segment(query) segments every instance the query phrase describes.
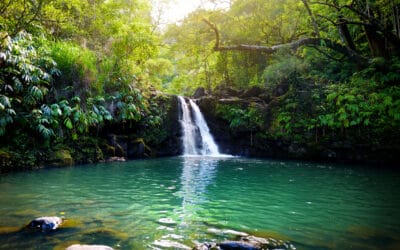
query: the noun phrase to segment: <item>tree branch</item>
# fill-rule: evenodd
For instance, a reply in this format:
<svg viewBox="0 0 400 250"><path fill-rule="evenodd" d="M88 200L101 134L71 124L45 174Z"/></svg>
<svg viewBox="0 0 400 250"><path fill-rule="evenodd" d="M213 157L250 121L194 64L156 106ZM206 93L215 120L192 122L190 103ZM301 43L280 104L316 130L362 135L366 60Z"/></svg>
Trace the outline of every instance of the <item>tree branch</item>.
<svg viewBox="0 0 400 250"><path fill-rule="evenodd" d="M216 50L220 47L220 38L219 31L215 24L211 23L211 22L204 18L202 20L207 24L209 25L212 30L213 30L215 34L216 40L214 47L215 51Z"/></svg>
<svg viewBox="0 0 400 250"><path fill-rule="evenodd" d="M215 51L256 51L261 52L267 54L272 54L282 49L290 49L296 51L299 47L304 46L315 46L326 47L333 50L345 55L359 64L365 64L366 59L362 57L355 51L346 46L340 44L328 39L318 38L302 38L296 41L288 43L271 46L251 45L244 44L227 46L221 46L220 44L219 31L216 25L205 19L203 19L211 28L214 32L216 36L216 42L214 48Z"/></svg>
<svg viewBox="0 0 400 250"><path fill-rule="evenodd" d="M320 37L320 33L319 30L318 25L312 12L311 8L310 8L308 3L307 0L302 0L303 4L305 7L309 15L310 16L314 31L314 34L316 37Z"/></svg>

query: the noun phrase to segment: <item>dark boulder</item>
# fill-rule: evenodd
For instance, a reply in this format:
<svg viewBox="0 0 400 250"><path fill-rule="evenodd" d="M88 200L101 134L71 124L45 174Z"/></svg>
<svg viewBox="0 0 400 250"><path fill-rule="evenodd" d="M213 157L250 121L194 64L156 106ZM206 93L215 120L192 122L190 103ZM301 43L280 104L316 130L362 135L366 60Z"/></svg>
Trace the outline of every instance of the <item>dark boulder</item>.
<svg viewBox="0 0 400 250"><path fill-rule="evenodd" d="M252 87L251 87L244 92L241 96L243 98L255 97L259 97L262 94L266 92L267 91L262 88L258 86L254 86Z"/></svg>
<svg viewBox="0 0 400 250"><path fill-rule="evenodd" d="M288 148L288 152L289 156L297 158L300 158L306 156L308 153L306 147L303 146L296 143L291 143Z"/></svg>
<svg viewBox="0 0 400 250"><path fill-rule="evenodd" d="M333 150L331 149L326 148L328 149L323 150L321 154L323 158L328 159L335 159L337 157L337 153Z"/></svg>
<svg viewBox="0 0 400 250"><path fill-rule="evenodd" d="M217 97L229 97L227 98L234 97L239 97L242 93L242 91L239 91L228 86L219 85L219 86L214 89L214 95Z"/></svg>
<svg viewBox="0 0 400 250"><path fill-rule="evenodd" d="M199 88L198 87L192 97L195 99L197 99L205 96L208 95L207 91L204 89L206 88L200 87Z"/></svg>

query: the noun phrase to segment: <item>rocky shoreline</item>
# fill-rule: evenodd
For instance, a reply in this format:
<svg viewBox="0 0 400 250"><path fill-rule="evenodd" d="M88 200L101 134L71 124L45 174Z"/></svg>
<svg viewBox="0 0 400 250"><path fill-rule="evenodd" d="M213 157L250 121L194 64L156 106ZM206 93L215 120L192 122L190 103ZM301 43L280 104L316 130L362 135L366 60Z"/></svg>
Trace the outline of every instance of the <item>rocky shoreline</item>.
<svg viewBox="0 0 400 250"><path fill-rule="evenodd" d="M224 235L226 239L221 241L218 241L214 239L209 241L205 240L201 242L194 240L191 246L179 241L184 241L184 239L180 237L174 240L166 239L155 240L152 244L152 248L156 249L160 249L205 250L229 250L233 249L242 250L261 250L265 249L276 250L296 250L296 247L288 241L281 240L279 239L259 237L242 232L228 229L209 228L207 232L216 236ZM69 223L69 219L63 217L53 216L45 216L36 218L20 229L12 232L0 232L0 234L6 234L10 236L23 233L38 236L43 234L47 237L51 237L66 230L76 227L77 225L84 226L84 223ZM76 250L110 250L114 249L113 247L106 245L94 243L88 244L84 242L79 242L64 247L64 245L69 243L62 243L55 249ZM101 231L106 231L106 229L101 229Z"/></svg>

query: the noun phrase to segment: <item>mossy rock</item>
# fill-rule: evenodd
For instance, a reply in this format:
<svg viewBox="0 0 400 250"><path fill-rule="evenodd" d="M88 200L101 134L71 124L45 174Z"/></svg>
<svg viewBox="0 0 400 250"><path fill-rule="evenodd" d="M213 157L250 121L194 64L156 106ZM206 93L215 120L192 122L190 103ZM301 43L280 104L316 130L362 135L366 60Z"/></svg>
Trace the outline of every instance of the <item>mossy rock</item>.
<svg viewBox="0 0 400 250"><path fill-rule="evenodd" d="M131 158L145 158L150 156L151 154L151 149L150 147L146 145L143 138L135 138L128 142L128 157Z"/></svg>
<svg viewBox="0 0 400 250"><path fill-rule="evenodd" d="M62 228L84 228L84 222L79 220L73 219L66 219L62 222L64 223L59 227Z"/></svg>
<svg viewBox="0 0 400 250"><path fill-rule="evenodd" d="M20 231L21 229L21 227L17 227L13 226L15 227L7 226L0 226L0 234L7 234L16 233Z"/></svg>
<svg viewBox="0 0 400 250"><path fill-rule="evenodd" d="M0 159L7 159L11 158L11 153L6 149L0 149Z"/></svg>
<svg viewBox="0 0 400 250"><path fill-rule="evenodd" d="M3 169L5 170L11 168L13 164L13 157L11 153L8 150L4 149L0 149L0 173L2 168Z"/></svg>
<svg viewBox="0 0 400 250"><path fill-rule="evenodd" d="M116 149L114 148L116 147L106 144L103 148L104 154L107 156L115 156Z"/></svg>
<svg viewBox="0 0 400 250"><path fill-rule="evenodd" d="M72 166L74 162L72 157L70 151L66 149L59 149L59 150L52 152L49 158L49 165L52 166L60 167L63 166Z"/></svg>

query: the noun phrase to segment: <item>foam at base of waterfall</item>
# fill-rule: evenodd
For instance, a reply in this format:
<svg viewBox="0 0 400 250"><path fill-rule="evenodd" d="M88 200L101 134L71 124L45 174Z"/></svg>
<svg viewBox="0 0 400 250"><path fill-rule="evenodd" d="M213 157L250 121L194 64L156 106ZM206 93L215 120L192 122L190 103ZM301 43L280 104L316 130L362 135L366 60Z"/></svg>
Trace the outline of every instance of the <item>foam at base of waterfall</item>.
<svg viewBox="0 0 400 250"><path fill-rule="evenodd" d="M211 158L232 158L241 157L239 156L232 155L226 154L214 154L216 155L209 154L205 155L197 154L184 154L180 156L187 158L186 157L192 158L190 157L196 158L200 158L204 157Z"/></svg>

